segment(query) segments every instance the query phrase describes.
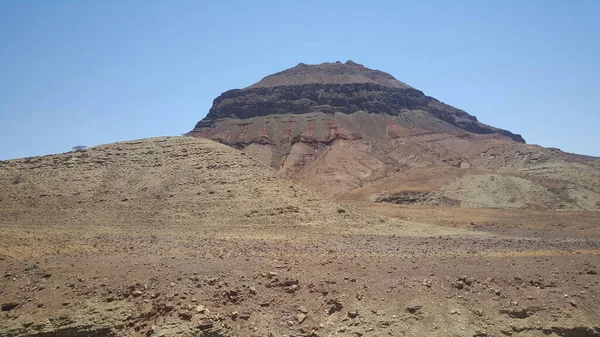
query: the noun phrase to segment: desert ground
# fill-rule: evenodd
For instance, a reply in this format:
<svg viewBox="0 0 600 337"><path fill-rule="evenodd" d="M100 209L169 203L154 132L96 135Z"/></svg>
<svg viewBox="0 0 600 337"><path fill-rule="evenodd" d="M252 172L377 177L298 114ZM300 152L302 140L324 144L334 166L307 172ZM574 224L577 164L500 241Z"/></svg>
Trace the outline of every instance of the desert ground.
<svg viewBox="0 0 600 337"><path fill-rule="evenodd" d="M452 205L401 205L349 197L333 200L286 177L237 150L211 141L186 137L164 137L104 145L77 152L0 162L0 336L257 336L518 336L550 336L583 337L600 336L600 212L456 207Z"/></svg>

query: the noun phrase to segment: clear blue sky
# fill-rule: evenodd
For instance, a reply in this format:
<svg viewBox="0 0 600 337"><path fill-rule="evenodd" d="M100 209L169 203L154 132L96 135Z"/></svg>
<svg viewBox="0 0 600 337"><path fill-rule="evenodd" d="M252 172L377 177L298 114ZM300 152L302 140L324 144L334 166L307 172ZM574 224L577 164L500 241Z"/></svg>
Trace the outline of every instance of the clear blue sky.
<svg viewBox="0 0 600 337"><path fill-rule="evenodd" d="M208 112L214 98L225 90L247 86L274 72L294 66L299 62L314 63L352 60L368 67L389 72L398 79L432 96L475 115L482 122L522 134L529 143L560 148L565 151L600 156L600 0L483 1L186 1L0 0L0 160L69 151L72 145L95 145L117 141L165 135L179 135L188 131Z"/></svg>

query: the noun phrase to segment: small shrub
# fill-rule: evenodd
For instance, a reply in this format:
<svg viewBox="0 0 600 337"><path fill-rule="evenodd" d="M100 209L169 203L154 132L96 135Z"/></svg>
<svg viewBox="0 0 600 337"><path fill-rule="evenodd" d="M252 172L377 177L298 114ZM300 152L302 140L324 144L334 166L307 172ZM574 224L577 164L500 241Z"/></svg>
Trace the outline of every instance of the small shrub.
<svg viewBox="0 0 600 337"><path fill-rule="evenodd" d="M81 145L76 145L78 146L74 146L73 145L72 150L76 152L80 152L86 150L87 148L87 146Z"/></svg>

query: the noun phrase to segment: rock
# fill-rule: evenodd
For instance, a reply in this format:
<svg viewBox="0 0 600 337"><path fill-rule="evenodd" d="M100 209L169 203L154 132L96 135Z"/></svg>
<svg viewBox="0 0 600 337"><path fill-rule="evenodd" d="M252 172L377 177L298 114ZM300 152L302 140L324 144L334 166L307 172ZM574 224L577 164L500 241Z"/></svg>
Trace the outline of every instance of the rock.
<svg viewBox="0 0 600 337"><path fill-rule="evenodd" d="M142 295L143 293L143 292L139 290L136 290L132 292L132 296L134 297L138 297Z"/></svg>
<svg viewBox="0 0 600 337"><path fill-rule="evenodd" d="M212 323L214 322L210 321L204 320L206 321L200 321L196 327L201 330L207 330L212 328L214 324Z"/></svg>
<svg viewBox="0 0 600 337"><path fill-rule="evenodd" d="M462 290L464 287L464 283L459 281L457 282L452 283L452 287L457 288L455 289Z"/></svg>
<svg viewBox="0 0 600 337"><path fill-rule="evenodd" d="M190 312L186 311L179 311L178 314L178 316L180 319L188 321L192 319L192 314Z"/></svg>
<svg viewBox="0 0 600 337"><path fill-rule="evenodd" d="M578 305L576 301L572 299L569 301L569 304L574 307L577 307Z"/></svg>
<svg viewBox="0 0 600 337"><path fill-rule="evenodd" d="M303 313L299 313L296 318L298 322L299 323L301 324L305 320L307 316Z"/></svg>
<svg viewBox="0 0 600 337"><path fill-rule="evenodd" d="M343 307L342 303L339 300L335 299L330 299L325 303L329 306L328 313L329 315L333 314L333 313L341 311Z"/></svg>
<svg viewBox="0 0 600 337"><path fill-rule="evenodd" d="M348 311L347 316L348 314L348 317L353 319L359 316L359 312L356 308L355 310Z"/></svg>
<svg viewBox="0 0 600 337"><path fill-rule="evenodd" d="M201 313L207 312L206 311L206 310L205 306L201 305L198 305L196 308L196 312Z"/></svg>
<svg viewBox="0 0 600 337"><path fill-rule="evenodd" d="M418 313L421 309L422 307L423 306L414 304L406 307L406 309L409 313L414 314Z"/></svg>
<svg viewBox="0 0 600 337"><path fill-rule="evenodd" d="M308 313L308 309L306 307L302 306L301 305L298 309L299 312L306 314Z"/></svg>
<svg viewBox="0 0 600 337"><path fill-rule="evenodd" d="M255 295L257 294L257 289L254 287L249 287L249 290L250 294Z"/></svg>
<svg viewBox="0 0 600 337"><path fill-rule="evenodd" d="M519 319L524 319L530 316L535 313L532 307L531 309L528 308L522 308L520 309L516 309L500 310L500 314L505 314L510 317L512 318Z"/></svg>
<svg viewBox="0 0 600 337"><path fill-rule="evenodd" d="M463 276L459 277L457 281L461 282L468 286L471 286L474 282L475 284L475 279L466 275L461 275Z"/></svg>
<svg viewBox="0 0 600 337"><path fill-rule="evenodd" d="M268 278L270 279L275 277L278 276L278 273L270 271L267 275Z"/></svg>
<svg viewBox="0 0 600 337"><path fill-rule="evenodd" d="M7 303L3 303L1 306L1 311L8 311L12 310L16 308L21 304L17 302L9 302Z"/></svg>

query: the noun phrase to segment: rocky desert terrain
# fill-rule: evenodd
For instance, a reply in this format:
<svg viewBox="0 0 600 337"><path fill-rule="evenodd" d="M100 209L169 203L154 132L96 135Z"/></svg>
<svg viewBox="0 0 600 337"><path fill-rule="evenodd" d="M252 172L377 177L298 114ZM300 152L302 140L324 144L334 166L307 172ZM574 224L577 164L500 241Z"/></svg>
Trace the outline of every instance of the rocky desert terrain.
<svg viewBox="0 0 600 337"><path fill-rule="evenodd" d="M72 152L0 162L0 337L236 336L240 337L413 336L521 336L600 337L600 159L527 144L520 135L481 123L474 116L428 96L387 74L350 61L312 65L302 64L269 76L247 88L228 91L217 98L207 116L185 137L160 137L108 144Z"/></svg>
<svg viewBox="0 0 600 337"><path fill-rule="evenodd" d="M250 158L241 151L211 141L186 137L167 137L111 144L76 152L1 162L0 301L2 305L0 336L571 336L598 336L600 332L600 234L597 211L508 210L360 202L334 202Z"/></svg>

